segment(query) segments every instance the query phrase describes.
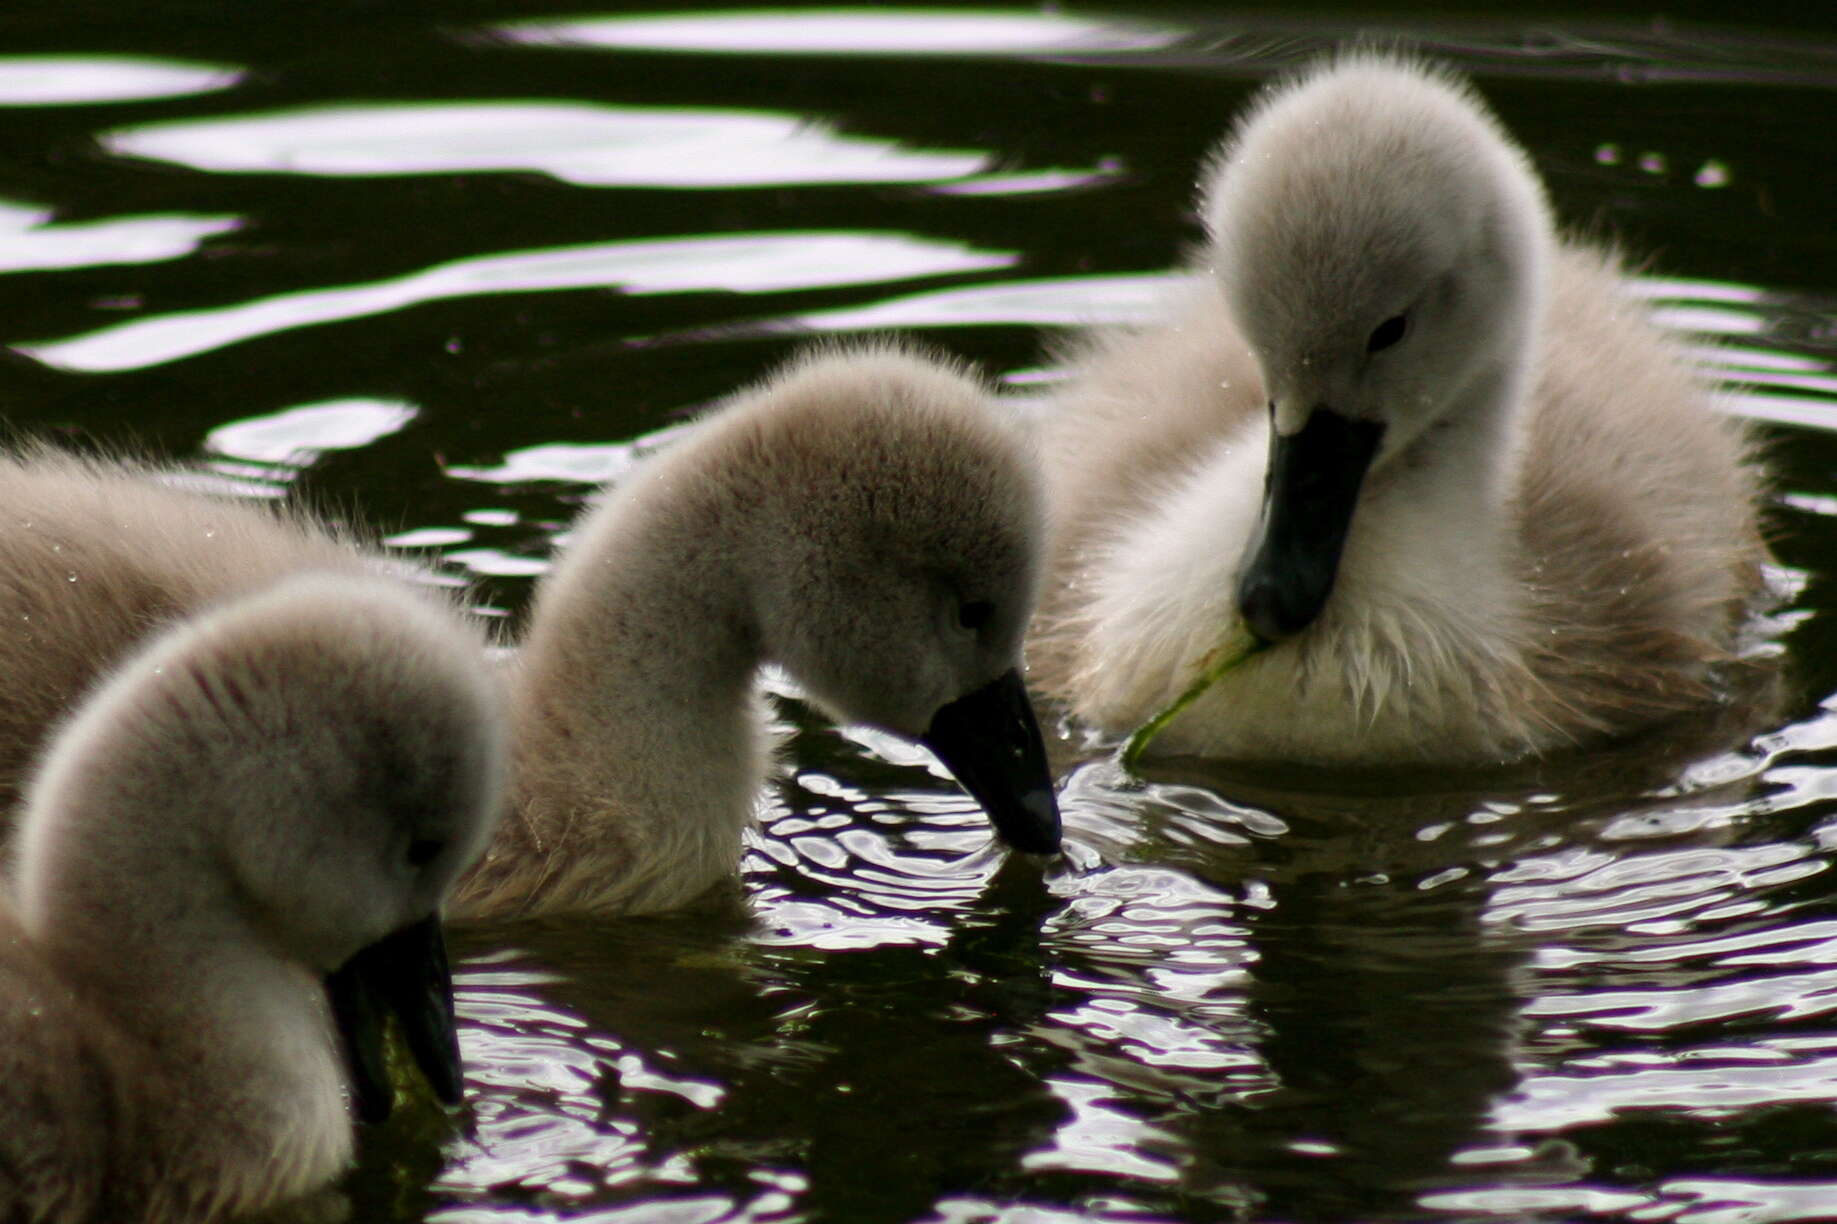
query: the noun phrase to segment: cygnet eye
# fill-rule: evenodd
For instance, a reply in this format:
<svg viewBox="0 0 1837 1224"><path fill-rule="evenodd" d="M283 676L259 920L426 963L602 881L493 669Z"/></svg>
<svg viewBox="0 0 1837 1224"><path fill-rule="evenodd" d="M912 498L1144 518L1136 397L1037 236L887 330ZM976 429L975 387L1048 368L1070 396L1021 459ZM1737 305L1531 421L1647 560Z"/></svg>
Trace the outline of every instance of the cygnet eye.
<svg viewBox="0 0 1837 1224"><path fill-rule="evenodd" d="M1404 337L1407 329L1407 316L1402 314L1386 319L1375 328L1368 339L1367 348L1368 352L1377 352L1395 345Z"/></svg>
<svg viewBox="0 0 1837 1224"><path fill-rule="evenodd" d="M958 619L962 627L973 632L979 630L990 621L995 609L994 603L986 600L965 601L959 608Z"/></svg>
<svg viewBox="0 0 1837 1224"><path fill-rule="evenodd" d="M436 839L413 839L409 844L406 857L411 866L417 868L425 867L436 858L444 847L444 843Z"/></svg>

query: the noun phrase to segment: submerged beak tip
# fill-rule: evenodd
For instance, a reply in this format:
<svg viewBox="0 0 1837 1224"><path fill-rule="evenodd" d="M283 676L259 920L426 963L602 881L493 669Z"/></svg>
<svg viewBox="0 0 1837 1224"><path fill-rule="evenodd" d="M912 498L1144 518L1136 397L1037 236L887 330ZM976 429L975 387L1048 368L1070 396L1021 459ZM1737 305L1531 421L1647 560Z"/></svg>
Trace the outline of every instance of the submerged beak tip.
<svg viewBox="0 0 1837 1224"><path fill-rule="evenodd" d="M457 1107L463 1104L464 1096L463 1083L456 1081L448 1085L434 1085L434 1091L437 1099L444 1105L451 1107Z"/></svg>
<svg viewBox="0 0 1837 1224"><path fill-rule="evenodd" d="M1032 819L1030 823L1015 829L1005 838L1013 848L1027 853L1043 855L1056 855L1062 850L1062 822L1055 796L1049 791L1042 791L1023 798L1023 805Z"/></svg>
<svg viewBox="0 0 1837 1224"><path fill-rule="evenodd" d="M393 1111L393 1092L378 1094L372 1091L353 1088L352 1093L352 1106L358 1120L366 1125L378 1125L387 1122Z"/></svg>
<svg viewBox="0 0 1837 1224"><path fill-rule="evenodd" d="M364 1123L380 1123L389 1117L393 1103L393 1090L384 1053L387 1016L395 1016L410 1053L437 1097L448 1105L458 1105L464 1093L451 991L451 978L437 913L368 947L326 980L334 1018L343 1039L354 1108Z"/></svg>

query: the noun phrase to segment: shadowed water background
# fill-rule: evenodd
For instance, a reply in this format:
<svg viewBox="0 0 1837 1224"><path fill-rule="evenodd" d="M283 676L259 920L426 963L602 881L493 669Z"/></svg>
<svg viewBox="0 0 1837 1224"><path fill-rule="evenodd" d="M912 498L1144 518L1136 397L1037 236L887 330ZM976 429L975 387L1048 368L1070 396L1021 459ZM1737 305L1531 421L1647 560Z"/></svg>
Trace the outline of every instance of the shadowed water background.
<svg viewBox="0 0 1837 1224"><path fill-rule="evenodd" d="M1187 243L1194 167L1259 81L1355 33L1407 35L1468 71L1532 154L1564 218L1652 258L1638 290L1728 389L1728 408L1757 420L1776 465L1777 610L1752 645L1785 675L1777 713L1722 712L1606 751L1498 772L1361 775L1167 767L1136 783L1064 740L1065 860L1009 861L989 846L986 823L921 749L826 723L784 692L789 749L745 858L742 903L641 920L470 927L458 936L470 1123L457 1132L424 1108L368 1134L348 1191L354 1220L486 1222L1588 1220L1731 1224L1837 1218L1837 805L1837 563L1837 40L1813 8L1736 25L1545 14L1440 24L1374 12L1339 18L1167 9L598 10L486 2L106 5L26 0L0 18L0 366L9 424L89 445L156 449L246 497L296 496L367 524L513 627L575 508L697 409L768 370L810 337L898 329L977 360L1020 395L1050 387L1055 328L1138 317Z"/></svg>

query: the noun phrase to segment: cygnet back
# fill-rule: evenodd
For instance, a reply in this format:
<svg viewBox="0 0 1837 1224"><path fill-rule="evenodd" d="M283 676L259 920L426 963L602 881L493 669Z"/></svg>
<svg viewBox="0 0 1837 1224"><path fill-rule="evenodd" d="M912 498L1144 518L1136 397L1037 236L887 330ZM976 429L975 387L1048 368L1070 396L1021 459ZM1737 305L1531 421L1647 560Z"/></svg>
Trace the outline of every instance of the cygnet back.
<svg viewBox="0 0 1837 1224"><path fill-rule="evenodd" d="M0 456L0 626L0 672L9 678L0 708L0 800L11 806L47 732L94 683L97 673L114 665L153 631L224 598L254 591L304 569L362 573L366 560L322 525L242 500L189 495L173 487L176 474L139 465L85 459L41 445Z"/></svg>

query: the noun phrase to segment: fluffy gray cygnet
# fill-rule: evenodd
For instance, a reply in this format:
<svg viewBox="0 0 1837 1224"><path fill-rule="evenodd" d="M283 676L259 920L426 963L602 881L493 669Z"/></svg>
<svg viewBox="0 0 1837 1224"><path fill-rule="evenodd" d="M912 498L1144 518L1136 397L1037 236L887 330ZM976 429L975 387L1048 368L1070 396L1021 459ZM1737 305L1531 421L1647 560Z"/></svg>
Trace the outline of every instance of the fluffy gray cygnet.
<svg viewBox="0 0 1837 1224"><path fill-rule="evenodd" d="M1121 736L1171 704L1237 622L1264 645L1162 729L1153 752L1328 764L1487 763L1603 739L1713 701L1768 558L1756 520L1763 480L1742 425L1717 411L1683 351L1649 324L1615 254L1558 235L1532 166L1466 84L1409 56L1359 49L1320 62L1263 93L1219 152L1202 181L1207 238L1158 326L1085 337L1044 435L1053 538L1048 580L1030 648L1034 682L1088 724Z"/></svg>
<svg viewBox="0 0 1837 1224"><path fill-rule="evenodd" d="M461 1083L439 909L453 882L484 848L500 808L507 739L497 682L478 668L475 642L444 613L388 581L313 575L296 577L168 631L129 655L57 731L24 799L11 891L0 909L0 1218L49 1224L194 1224L264 1208L323 1186L347 1166L354 1146L346 1083L365 1117L385 1115L390 1101L378 1025L386 1012L399 1013L414 1052L440 1095L456 1102Z"/></svg>

